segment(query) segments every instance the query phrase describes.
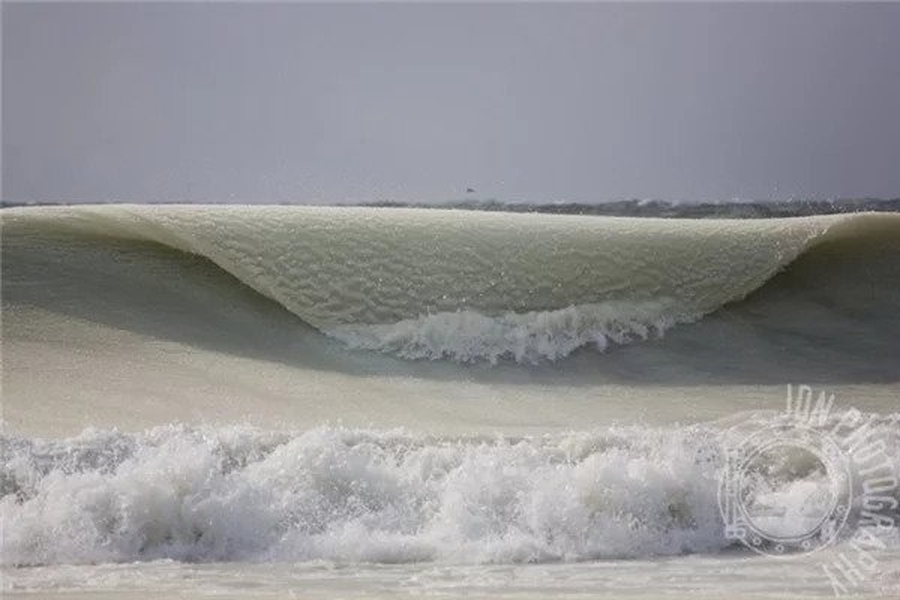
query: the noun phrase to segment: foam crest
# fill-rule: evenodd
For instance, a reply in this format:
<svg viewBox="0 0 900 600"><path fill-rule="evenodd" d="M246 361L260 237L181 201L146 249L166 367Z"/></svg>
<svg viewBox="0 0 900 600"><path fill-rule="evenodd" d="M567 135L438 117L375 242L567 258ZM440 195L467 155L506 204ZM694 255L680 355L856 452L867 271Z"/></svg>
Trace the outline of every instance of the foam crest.
<svg viewBox="0 0 900 600"><path fill-rule="evenodd" d="M592 345L602 352L611 344L620 344L662 336L665 331L676 324L694 320L700 316L679 312L674 301L614 303L573 306L560 310L523 313L508 312L494 317L470 310L426 315L389 324L352 324L325 329L325 333L342 341L350 347L391 353L407 359L438 359L447 358L462 362L485 360L495 363L502 358L531 363L546 360L554 361L565 357L579 348Z"/></svg>

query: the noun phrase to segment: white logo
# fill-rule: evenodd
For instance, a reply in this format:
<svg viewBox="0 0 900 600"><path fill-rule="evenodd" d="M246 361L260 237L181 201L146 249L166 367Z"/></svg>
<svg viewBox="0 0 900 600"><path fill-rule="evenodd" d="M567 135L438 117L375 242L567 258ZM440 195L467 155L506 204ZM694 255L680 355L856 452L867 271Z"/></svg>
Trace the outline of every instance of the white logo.
<svg viewBox="0 0 900 600"><path fill-rule="evenodd" d="M846 524L852 499L853 483L848 459L839 446L826 436L810 427L787 421L769 426L745 438L741 444L728 450L726 470L720 484L719 501L725 523L725 536L739 541L757 552L773 555L801 552L812 552L830 544Z"/></svg>
<svg viewBox="0 0 900 600"><path fill-rule="evenodd" d="M823 392L816 394L810 386L789 386L786 411L773 420L745 423L734 428L726 452L726 463L719 486L718 499L727 538L739 541L756 552L771 556L784 557L815 552L840 540L846 541L836 558L821 566L837 595L846 595L865 585L877 572L877 552L885 547L878 536L896 528L898 476L890 438L898 434L896 427L897 416L887 419L850 409L839 413L833 412L834 395Z"/></svg>

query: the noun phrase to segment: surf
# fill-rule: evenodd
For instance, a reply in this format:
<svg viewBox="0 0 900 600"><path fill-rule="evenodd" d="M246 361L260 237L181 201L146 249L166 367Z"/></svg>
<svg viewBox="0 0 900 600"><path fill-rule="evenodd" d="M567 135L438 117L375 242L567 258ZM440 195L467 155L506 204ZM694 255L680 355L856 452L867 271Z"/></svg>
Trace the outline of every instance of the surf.
<svg viewBox="0 0 900 600"><path fill-rule="evenodd" d="M394 430L322 426L305 431L261 430L245 426L224 427L169 425L134 433L93 429L68 439L50 440L2 434L0 445L5 467L0 473L0 516L5 524L1 555L6 566L168 560L195 562L271 562L325 560L354 563L549 563L723 552L736 544L725 533L717 497L727 451L740 430L712 423L683 426L623 426L531 436L437 436ZM803 456L778 456L766 464L767 481L779 495L778 504L807 508L811 498L832 493L833 482ZM896 469L897 414L885 417L870 415L885 430L885 452ZM776 415L744 415L743 427L764 427L778 421Z"/></svg>
<svg viewBox="0 0 900 600"><path fill-rule="evenodd" d="M784 383L819 383L838 394L841 404L891 419L895 441L900 321L900 214L861 214L762 221L699 221L357 208L182 206L81 206L1 210L4 428L0 429L0 509L3 565L40 568L77 563L273 563L488 565L569 563L740 552L725 535L716 496L729 424L748 410L783 409ZM788 508L827 495L829 482L802 462L786 465L777 500Z"/></svg>

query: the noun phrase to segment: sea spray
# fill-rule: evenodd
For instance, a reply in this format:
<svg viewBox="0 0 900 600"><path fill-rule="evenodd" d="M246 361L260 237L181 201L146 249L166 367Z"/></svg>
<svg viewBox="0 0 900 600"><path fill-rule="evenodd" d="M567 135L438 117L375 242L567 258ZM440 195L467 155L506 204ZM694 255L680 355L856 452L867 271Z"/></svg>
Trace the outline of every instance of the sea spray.
<svg viewBox="0 0 900 600"><path fill-rule="evenodd" d="M76 438L52 442L13 436L2 437L3 464L0 515L5 527L2 552L4 564L21 565L170 559L194 561L331 560L374 562L446 561L483 563L576 561L604 557L633 557L719 550L726 545L716 503L716 479L721 460L716 431L703 427L656 429L635 427L529 438L490 437L438 438L403 432L322 427L297 434L265 432L244 427L194 428L180 425L155 428L139 435L91 430Z"/></svg>
<svg viewBox="0 0 900 600"><path fill-rule="evenodd" d="M2 456L0 518L4 524L2 555L6 565L141 561L167 559L186 561L289 561L323 559L348 562L387 562L447 561L461 563L559 562L607 558L634 558L722 550L734 542L726 538L716 499L729 432L713 425L652 427L632 426L531 437L486 436L435 437L398 430L355 429L325 426L302 432L265 431L243 426L213 428L170 425L135 434L90 429L76 438L52 441L9 435L0 438ZM798 467L798 479L790 485L808 495L809 487L829 484Z"/></svg>

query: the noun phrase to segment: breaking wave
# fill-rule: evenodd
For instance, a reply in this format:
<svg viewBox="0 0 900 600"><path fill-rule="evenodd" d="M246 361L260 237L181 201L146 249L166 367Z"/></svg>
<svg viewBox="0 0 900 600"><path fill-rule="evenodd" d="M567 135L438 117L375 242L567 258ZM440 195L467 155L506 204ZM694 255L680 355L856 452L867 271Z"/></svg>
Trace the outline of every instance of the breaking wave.
<svg viewBox="0 0 900 600"><path fill-rule="evenodd" d="M582 346L604 347L659 336L674 325L698 319L754 292L800 257L839 245L844 252L874 239L900 240L900 214L863 214L764 220L686 220L506 214L432 210L359 208L117 205L13 209L3 210L4 252L42 254L59 241L116 252L115 244L154 244L205 258L262 295L277 302L310 325L352 347L388 352L407 358L447 358L464 362L510 358L524 362L561 359ZM79 268L91 272L90 255ZM853 288L849 279L840 287ZM134 270L148 267L135 262Z"/></svg>
<svg viewBox="0 0 900 600"><path fill-rule="evenodd" d="M433 437L403 431L322 427L299 433L265 431L242 426L218 428L170 425L135 434L90 429L76 438L51 441L7 435L0 437L3 465L0 477L3 564L12 565L140 561L164 559L187 561L292 561L322 559L350 562L450 561L458 563L556 562L720 551L734 543L726 538L716 498L728 442L740 430L707 425L656 427L631 426L535 437ZM800 455L787 464L781 456L766 471L779 495L778 506L799 506L828 492L829 481ZM886 421L885 451L895 463L900 432L895 417ZM766 425L771 416L744 420L744 426Z"/></svg>
<svg viewBox="0 0 900 600"><path fill-rule="evenodd" d="M299 435L277 434L236 427L216 430L170 426L135 435L97 431L57 443L4 438L5 468L2 481L3 559L8 565L170 559L199 561L331 559L341 561L403 562L445 559L464 562L537 562L709 551L725 547L716 501L716 475L721 456L714 432L699 427L665 431L631 429L541 438L430 439L401 432L320 428Z"/></svg>

